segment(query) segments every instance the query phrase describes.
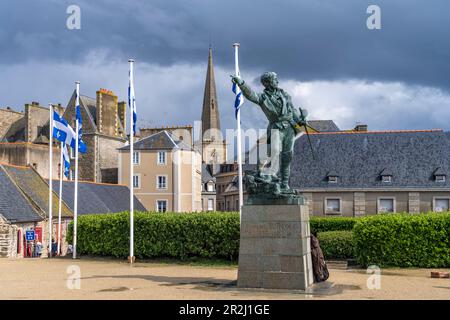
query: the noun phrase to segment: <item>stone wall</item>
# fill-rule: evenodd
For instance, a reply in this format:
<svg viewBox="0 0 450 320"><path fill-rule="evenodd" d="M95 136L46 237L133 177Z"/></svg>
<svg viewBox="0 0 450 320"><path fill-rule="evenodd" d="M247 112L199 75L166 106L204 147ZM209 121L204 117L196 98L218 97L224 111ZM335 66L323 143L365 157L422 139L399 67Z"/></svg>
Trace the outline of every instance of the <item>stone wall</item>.
<svg viewBox="0 0 450 320"><path fill-rule="evenodd" d="M97 97L96 118L97 128L100 133L107 135L114 136L118 135L119 122L118 109L118 97L112 94L105 93L101 91L97 91Z"/></svg>
<svg viewBox="0 0 450 320"><path fill-rule="evenodd" d="M365 197L365 193L361 192L355 192L354 195L354 217L366 215L365 214L366 210Z"/></svg>
<svg viewBox="0 0 450 320"><path fill-rule="evenodd" d="M408 197L408 211L411 213L419 213L420 211L420 193L416 192L409 192Z"/></svg>
<svg viewBox="0 0 450 320"><path fill-rule="evenodd" d="M31 222L27 223L10 224L6 221L0 216L0 258L23 258L24 254L25 246L23 241L21 242L22 246L19 254L17 245L18 243L18 230L21 229L22 233L22 238L25 234L25 230L38 226L42 227L43 233L43 239L45 243L46 234L45 231L46 230L44 221L36 224Z"/></svg>
<svg viewBox="0 0 450 320"><path fill-rule="evenodd" d="M94 134L83 134L83 140L87 146L87 152L83 154L79 152L79 159L78 176L79 180L86 181L98 182L97 171L96 167L98 162L98 151L97 136ZM71 159L71 169L74 173L75 167L75 159Z"/></svg>
<svg viewBox="0 0 450 320"><path fill-rule="evenodd" d="M24 117L24 113L18 112L12 110L6 109L0 109L0 141L4 135L8 130L9 129L11 124L15 122Z"/></svg>
<svg viewBox="0 0 450 320"><path fill-rule="evenodd" d="M122 125L122 131L119 130L119 135L126 137L126 102L123 101L118 103L118 113L119 121L121 121Z"/></svg>
<svg viewBox="0 0 450 320"><path fill-rule="evenodd" d="M10 232L11 226L8 224L0 217L0 258L10 257L9 256L11 244L11 239Z"/></svg>
<svg viewBox="0 0 450 320"><path fill-rule="evenodd" d="M325 216L324 206L326 198L341 198L342 216L357 216L373 215L378 213L378 202L380 198L390 198L394 199L395 211L400 212L417 213L433 211L433 203L435 198L450 199L450 191L427 190L425 191L397 191L382 190L378 191L352 192L347 191L339 192L311 192L303 193L303 196L309 200L312 196L312 201L308 201L310 213L319 216Z"/></svg>
<svg viewBox="0 0 450 320"><path fill-rule="evenodd" d="M41 130L49 121L49 109L41 106L37 103L33 102L32 104L26 104L25 107L26 127L26 131L25 129L26 134L25 138L27 142L34 142L37 137L38 137Z"/></svg>
<svg viewBox="0 0 450 320"><path fill-rule="evenodd" d="M118 149L125 145L125 140L101 135L98 135L98 140L99 164L100 168L118 168Z"/></svg>
<svg viewBox="0 0 450 320"><path fill-rule="evenodd" d="M81 106L80 111L82 117L83 133L92 133L96 132L96 128L95 124L91 120L91 116L87 112L85 108ZM75 131L75 121L76 117L75 108L75 98L74 94L71 98L65 111L63 117L73 128ZM93 120L95 121L95 119L92 119Z"/></svg>
<svg viewBox="0 0 450 320"><path fill-rule="evenodd" d="M44 178L49 178L49 154L48 145L42 145L27 143L0 143L0 163L19 166L33 166L38 173ZM58 170L58 166L60 162L60 149L55 147L53 149L53 162L52 173L53 177L58 177L59 172Z"/></svg>

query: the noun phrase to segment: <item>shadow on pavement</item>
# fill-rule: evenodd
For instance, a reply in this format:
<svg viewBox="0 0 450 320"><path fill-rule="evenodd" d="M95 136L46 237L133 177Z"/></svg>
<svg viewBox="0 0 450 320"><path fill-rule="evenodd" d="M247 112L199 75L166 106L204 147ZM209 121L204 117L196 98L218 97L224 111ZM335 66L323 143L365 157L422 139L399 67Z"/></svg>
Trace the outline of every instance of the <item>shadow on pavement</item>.
<svg viewBox="0 0 450 320"><path fill-rule="evenodd" d="M104 278L127 279L138 279L160 283L164 286L173 286L194 285L193 289L202 290L227 291L237 291L249 293L267 293L302 294L312 296L327 296L339 294L346 290L361 290L360 286L348 285L336 285L331 282L316 283L305 291L301 290L284 290L248 288L238 288L236 280L231 281L228 279L219 279L208 277L203 278L195 277L175 277L146 275L127 275L105 276L100 275L96 276L88 277L82 279L99 279ZM100 290L99 292L118 291L123 291L130 290L126 287L120 287L114 288Z"/></svg>

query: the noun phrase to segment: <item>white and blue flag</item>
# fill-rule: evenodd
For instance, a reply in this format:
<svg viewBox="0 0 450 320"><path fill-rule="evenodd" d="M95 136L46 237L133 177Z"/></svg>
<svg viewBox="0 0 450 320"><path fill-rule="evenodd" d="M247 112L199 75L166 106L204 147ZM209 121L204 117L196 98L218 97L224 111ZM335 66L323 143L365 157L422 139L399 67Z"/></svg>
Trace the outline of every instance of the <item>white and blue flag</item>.
<svg viewBox="0 0 450 320"><path fill-rule="evenodd" d="M75 106L76 112L76 120L78 120L78 128L79 144L84 144L84 142L82 140L82 118L80 108L80 102L79 89L79 85L77 86L76 95L76 108ZM78 151L82 152L81 150Z"/></svg>
<svg viewBox="0 0 450 320"><path fill-rule="evenodd" d="M235 107L235 117L237 118L238 113L241 106L244 102L244 98L241 90L237 84L233 83L232 88L233 93L236 95L234 107ZM240 77L240 73L238 69L237 68L236 76L239 77Z"/></svg>
<svg viewBox="0 0 450 320"><path fill-rule="evenodd" d="M75 132L66 121L66 120L59 116L59 114L55 111L53 111L53 137L67 145L71 147L75 150L76 146L75 144L76 134ZM83 141L79 140L79 152L84 153L87 151L86 145Z"/></svg>
<svg viewBox="0 0 450 320"><path fill-rule="evenodd" d="M69 177L70 169L70 159L66 144L64 142L62 145L63 158L64 170L64 175L67 177Z"/></svg>
<svg viewBox="0 0 450 320"><path fill-rule="evenodd" d="M128 98L128 103L130 107L130 112L133 112L133 133L136 134L136 123L137 119L136 104L135 98L134 83L133 66L133 63L130 63L129 77Z"/></svg>

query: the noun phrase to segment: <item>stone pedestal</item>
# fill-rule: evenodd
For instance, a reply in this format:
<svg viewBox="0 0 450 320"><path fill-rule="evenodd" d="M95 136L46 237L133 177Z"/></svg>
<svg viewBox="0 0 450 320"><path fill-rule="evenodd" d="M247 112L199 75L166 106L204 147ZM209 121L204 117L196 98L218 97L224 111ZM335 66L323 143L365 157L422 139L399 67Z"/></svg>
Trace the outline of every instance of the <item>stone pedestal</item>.
<svg viewBox="0 0 450 320"><path fill-rule="evenodd" d="M238 278L238 288L255 288L301 290L305 290L313 284L312 262L311 257L309 214L308 206L297 204L279 204L273 205L261 204L243 205L241 225Z"/></svg>

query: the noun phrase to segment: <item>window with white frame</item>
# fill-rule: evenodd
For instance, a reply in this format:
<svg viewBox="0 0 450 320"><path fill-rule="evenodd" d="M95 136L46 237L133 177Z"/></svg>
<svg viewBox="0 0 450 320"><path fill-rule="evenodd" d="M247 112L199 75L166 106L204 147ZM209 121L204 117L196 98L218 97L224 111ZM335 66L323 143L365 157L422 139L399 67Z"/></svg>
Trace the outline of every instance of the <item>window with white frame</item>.
<svg viewBox="0 0 450 320"><path fill-rule="evenodd" d="M328 178L328 182L331 183L337 183L338 181L338 177L336 176L329 176Z"/></svg>
<svg viewBox="0 0 450 320"><path fill-rule="evenodd" d="M392 176L388 175L383 175L382 178L382 182L385 183L390 183L392 180Z"/></svg>
<svg viewBox="0 0 450 320"><path fill-rule="evenodd" d="M133 175L133 187L136 188L140 188L140 176L138 175Z"/></svg>
<svg viewBox="0 0 450 320"><path fill-rule="evenodd" d="M395 212L395 199L393 198L379 198L378 201L378 212L381 213L391 213Z"/></svg>
<svg viewBox="0 0 450 320"><path fill-rule="evenodd" d="M210 211L213 211L214 209L214 199L208 199L208 209L206 210Z"/></svg>
<svg viewBox="0 0 450 320"><path fill-rule="evenodd" d="M448 212L449 210L450 198L434 198L434 204L433 211L438 212Z"/></svg>
<svg viewBox="0 0 450 320"><path fill-rule="evenodd" d="M158 160L157 164L160 165L166 165L166 151L159 151L158 154Z"/></svg>
<svg viewBox="0 0 450 320"><path fill-rule="evenodd" d="M438 182L445 182L446 180L446 176L444 175L436 175L435 177L435 181Z"/></svg>
<svg viewBox="0 0 450 320"><path fill-rule="evenodd" d="M339 198L326 198L325 201L325 213L328 214L340 214L341 212L341 199Z"/></svg>
<svg viewBox="0 0 450 320"><path fill-rule="evenodd" d="M133 164L136 165L140 163L140 152L138 151L134 151L133 154Z"/></svg>
<svg viewBox="0 0 450 320"><path fill-rule="evenodd" d="M214 184L213 182L209 182L207 185L207 191L209 192L213 192L214 190Z"/></svg>
<svg viewBox="0 0 450 320"><path fill-rule="evenodd" d="M167 176L161 175L159 176L157 176L157 189L167 189Z"/></svg>
<svg viewBox="0 0 450 320"><path fill-rule="evenodd" d="M167 200L157 200L157 212L166 212L167 210Z"/></svg>

